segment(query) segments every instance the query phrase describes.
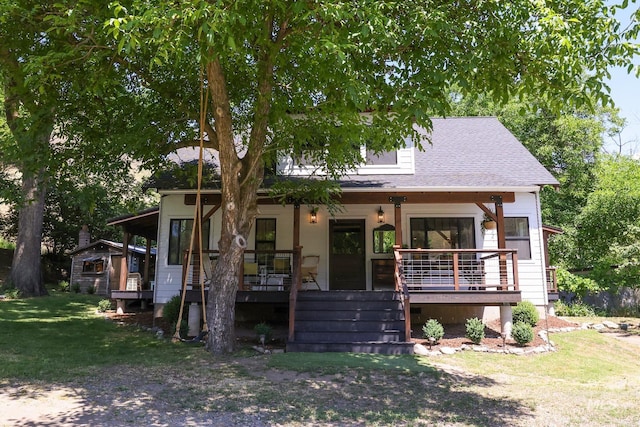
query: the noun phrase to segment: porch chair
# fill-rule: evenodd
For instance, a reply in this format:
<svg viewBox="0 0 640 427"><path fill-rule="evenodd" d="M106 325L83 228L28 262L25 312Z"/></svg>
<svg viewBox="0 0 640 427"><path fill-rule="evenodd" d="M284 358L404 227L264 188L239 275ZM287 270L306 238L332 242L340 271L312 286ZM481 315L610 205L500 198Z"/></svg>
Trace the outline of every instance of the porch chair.
<svg viewBox="0 0 640 427"><path fill-rule="evenodd" d="M319 256L315 255L310 255L308 256L304 256L302 260L301 269L302 283L307 284L314 283L318 290L322 290L321 289L316 279L318 272Z"/></svg>
<svg viewBox="0 0 640 427"><path fill-rule="evenodd" d="M274 261L274 273L277 274L290 274L290 267L289 258L274 258L273 263Z"/></svg>
<svg viewBox="0 0 640 427"><path fill-rule="evenodd" d="M135 273L128 273L126 285L126 290L129 291L139 291L141 290L142 278L141 274L137 272L133 272Z"/></svg>
<svg viewBox="0 0 640 427"><path fill-rule="evenodd" d="M246 290L255 290L252 288L259 283L258 268L258 263L254 262L245 262L243 272L244 276L243 277L243 288Z"/></svg>

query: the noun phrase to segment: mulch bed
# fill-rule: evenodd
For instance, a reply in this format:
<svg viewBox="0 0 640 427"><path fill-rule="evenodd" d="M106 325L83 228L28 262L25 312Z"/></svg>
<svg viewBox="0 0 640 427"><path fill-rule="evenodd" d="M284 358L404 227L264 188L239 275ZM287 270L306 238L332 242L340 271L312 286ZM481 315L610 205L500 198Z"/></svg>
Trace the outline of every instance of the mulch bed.
<svg viewBox="0 0 640 427"><path fill-rule="evenodd" d="M172 335L174 331L170 330L168 325L160 318L156 318L154 324L153 311L139 311L123 314L117 314L114 312L108 312L104 314L115 322L128 325L135 325L148 328L157 327L164 330L165 335ZM443 347L460 348L463 344L472 345L471 341L465 337L465 324L450 324L444 326L445 334L438 344L433 346L434 350ZM549 328L550 330L569 327L576 327L579 325L554 316L548 316L547 319L541 318L534 330L534 340L525 347L534 347L541 346L546 344L543 339L538 335L540 331ZM500 321L497 319L488 323L485 328L485 337L482 341L482 345L490 349L503 349L503 340L500 333ZM428 341L421 338L422 334L421 326L413 328L413 342L420 343L428 347ZM511 338L506 341L507 347L514 347L518 345Z"/></svg>
<svg viewBox="0 0 640 427"><path fill-rule="evenodd" d="M448 325L444 325L445 334L438 344L433 346L434 350L444 347L458 348L464 345L474 345L471 341L465 337L466 330L464 324L452 324ZM534 340L524 348L542 346L546 344L544 340L539 336L539 332L548 328L551 330L570 327L577 327L579 325L554 316L548 316L547 319L541 318L534 330ZM485 338L482 340L481 345L490 349L503 349L503 340L500 333L501 327L499 318L488 323L485 327ZM422 332L421 327L413 330L414 342L429 346L428 341L422 338ZM512 347L519 347L513 339L507 339L505 343L507 348Z"/></svg>

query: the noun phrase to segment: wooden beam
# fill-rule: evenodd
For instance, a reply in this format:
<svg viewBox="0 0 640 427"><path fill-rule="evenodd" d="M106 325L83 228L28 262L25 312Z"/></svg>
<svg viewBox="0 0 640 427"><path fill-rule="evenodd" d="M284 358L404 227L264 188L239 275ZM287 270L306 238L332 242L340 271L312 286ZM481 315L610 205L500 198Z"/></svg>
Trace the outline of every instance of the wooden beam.
<svg viewBox="0 0 640 427"><path fill-rule="evenodd" d="M401 197L407 198L402 203L407 204L444 203L448 204L457 203L493 203L495 196L501 196L504 203L511 203L515 202L515 193L511 192L498 193L492 192L388 192L363 192L358 193L344 192L337 199L344 204L382 204L389 203L390 198Z"/></svg>
<svg viewBox="0 0 640 427"><path fill-rule="evenodd" d="M215 205L203 216L202 220L203 224L205 220L206 222L221 206L222 205L218 204L216 205Z"/></svg>
<svg viewBox="0 0 640 427"><path fill-rule="evenodd" d="M515 193L511 192L405 192L384 191L379 192L362 191L360 192L345 192L335 198L343 204L372 204L383 205L389 203L390 198L401 197L407 198L401 203L417 204L434 203L493 203L496 196L502 197L503 203L511 203L515 202ZM218 193L206 193L202 192L201 198L204 205L220 205L222 196ZM280 200L275 199L264 195L258 195L258 205L270 205L281 204ZM185 194L184 199L185 205L195 205L196 194Z"/></svg>

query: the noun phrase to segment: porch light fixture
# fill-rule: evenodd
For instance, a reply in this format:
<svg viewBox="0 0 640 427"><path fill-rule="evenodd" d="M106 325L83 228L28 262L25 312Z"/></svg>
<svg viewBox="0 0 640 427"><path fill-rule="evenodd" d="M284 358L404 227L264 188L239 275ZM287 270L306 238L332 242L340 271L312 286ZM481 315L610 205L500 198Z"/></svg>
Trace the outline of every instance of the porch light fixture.
<svg viewBox="0 0 640 427"><path fill-rule="evenodd" d="M311 224L316 224L318 220L317 218L317 214L318 208L314 208L310 210L310 214L309 221Z"/></svg>
<svg viewBox="0 0 640 427"><path fill-rule="evenodd" d="M377 219L378 223L383 223L385 222L384 217L384 212L380 206L378 211L377 214Z"/></svg>

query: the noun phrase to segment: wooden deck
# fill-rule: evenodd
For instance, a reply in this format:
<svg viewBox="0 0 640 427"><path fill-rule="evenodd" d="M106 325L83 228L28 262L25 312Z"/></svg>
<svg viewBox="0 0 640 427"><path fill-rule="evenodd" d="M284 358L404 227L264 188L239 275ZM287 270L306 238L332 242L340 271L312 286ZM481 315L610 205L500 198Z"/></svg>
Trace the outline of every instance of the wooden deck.
<svg viewBox="0 0 640 427"><path fill-rule="evenodd" d="M431 291L409 292L410 296L410 300L412 304L448 304L494 306L500 306L505 304L514 305L522 300L520 291L515 291L511 290L507 291L475 290L441 290L439 291Z"/></svg>
<svg viewBox="0 0 640 427"><path fill-rule="evenodd" d="M125 290L111 290L110 297L111 299L122 300L145 300L152 301L154 296L154 290L143 290L139 291Z"/></svg>

